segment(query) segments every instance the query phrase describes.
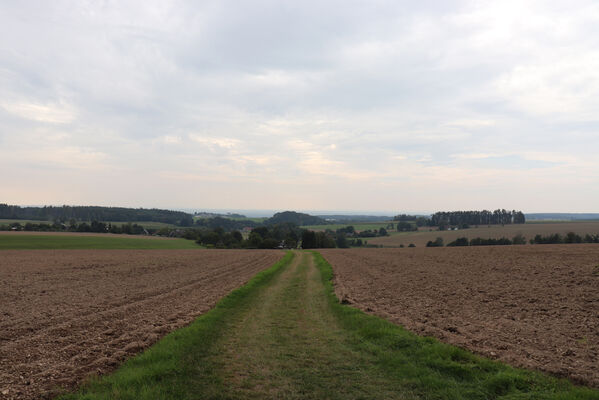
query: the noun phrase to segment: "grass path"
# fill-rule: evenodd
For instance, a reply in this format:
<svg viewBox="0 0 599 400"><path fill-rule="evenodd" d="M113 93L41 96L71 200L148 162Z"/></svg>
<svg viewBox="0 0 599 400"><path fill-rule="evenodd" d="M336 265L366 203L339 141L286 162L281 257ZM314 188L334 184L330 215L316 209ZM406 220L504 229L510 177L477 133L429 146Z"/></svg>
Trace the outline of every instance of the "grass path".
<svg viewBox="0 0 599 400"><path fill-rule="evenodd" d="M217 343L211 356L217 371L224 384L208 395L215 397L248 399L253 398L277 398L350 399L379 397L388 399L403 398L399 385L390 383L373 366L373 360L346 344L345 333L332 313L319 272L310 253L298 253L291 265L280 274L228 327L227 334Z"/></svg>
<svg viewBox="0 0 599 400"><path fill-rule="evenodd" d="M319 253L293 252L221 301L213 310L199 318L188 327L170 334L149 350L129 361L113 374L88 383L79 392L65 395L62 399L94 400L105 399L394 399L482 400L487 399L599 400L599 390L576 387L566 381L549 377L536 372L518 369L476 356L461 349L427 338L419 337L389 322L339 303L332 289L332 269Z"/></svg>

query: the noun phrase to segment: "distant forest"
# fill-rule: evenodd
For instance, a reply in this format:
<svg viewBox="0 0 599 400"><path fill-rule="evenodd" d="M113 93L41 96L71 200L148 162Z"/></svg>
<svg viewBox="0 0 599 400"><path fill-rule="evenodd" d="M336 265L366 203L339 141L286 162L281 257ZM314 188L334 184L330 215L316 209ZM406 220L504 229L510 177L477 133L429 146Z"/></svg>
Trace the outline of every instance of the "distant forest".
<svg viewBox="0 0 599 400"><path fill-rule="evenodd" d="M520 211L508 211L504 209L498 209L492 212L487 210L479 211L463 211L441 212L437 212L432 215L430 221L430 226L452 226L491 225L524 224L526 220L525 215Z"/></svg>
<svg viewBox="0 0 599 400"><path fill-rule="evenodd" d="M241 219L237 220L218 216L210 218L203 218L196 220L195 225L201 227L212 229L221 228L226 231L239 230L247 227L252 228L263 226L270 226L280 224L288 224L290 223L298 226L309 225L323 225L329 223L320 217L312 216L308 214L291 211L285 211L274 214L273 217L267 219L262 222L257 222L250 219Z"/></svg>
<svg viewBox="0 0 599 400"><path fill-rule="evenodd" d="M206 213L197 214L206 217L194 219L192 215L184 212L158 209L88 206L65 206L23 207L14 205L0 204L0 219L19 220L32 220L66 224L73 227L76 222L90 222L94 221L105 222L157 222L175 225L182 227L197 227L211 229L221 228L228 231L290 223L297 226L324 225L332 223L323 218L299 212L287 211L277 213L263 221L258 221L250 219L242 219L243 215L233 214L225 216L216 214ZM476 225L517 224L525 223L526 219L524 214L520 211L508 211L504 209L492 211L464 211L436 212L430 218L420 215L398 215L393 218L397 223L397 231L412 231L423 226L437 226L441 230L451 227L458 227L463 228Z"/></svg>
<svg viewBox="0 0 599 400"><path fill-rule="evenodd" d="M526 222L526 216L520 211L512 210L511 212L504 209L498 209L494 211L481 210L483 211L441 211L435 213L429 218L423 216L402 214L394 217L394 221L397 221L397 231L406 231L415 230L419 227L426 226L435 226L442 230L452 227L466 228L470 226L482 225L515 224L522 224Z"/></svg>
<svg viewBox="0 0 599 400"><path fill-rule="evenodd" d="M57 221L65 223L71 220L82 221L102 221L125 222L135 222L144 221L159 222L184 226L189 226L193 224L193 219L191 215L183 212L157 209L140 209L117 207L83 206L66 206L22 207L14 205L0 204L0 219L18 219L48 221Z"/></svg>
<svg viewBox="0 0 599 400"><path fill-rule="evenodd" d="M285 223L292 223L298 226L309 225L323 225L328 223L325 219L316 216L312 216L308 214L291 211L283 211L275 214L270 218L265 221L265 225L271 225Z"/></svg>

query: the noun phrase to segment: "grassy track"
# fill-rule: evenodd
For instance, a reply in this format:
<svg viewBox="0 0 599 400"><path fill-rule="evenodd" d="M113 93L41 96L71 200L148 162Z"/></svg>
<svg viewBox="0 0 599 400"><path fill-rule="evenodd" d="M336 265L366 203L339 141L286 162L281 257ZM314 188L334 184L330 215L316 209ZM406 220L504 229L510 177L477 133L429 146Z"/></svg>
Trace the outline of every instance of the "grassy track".
<svg viewBox="0 0 599 400"><path fill-rule="evenodd" d="M356 351L345 340L345 332L331 311L320 274L314 264L312 254L302 253L256 298L256 302L247 304L244 310L229 321L228 334L222 337L215 345L211 355L215 373L222 383L209 388L204 394L208 398L247 399L282 398L343 399L376 397L381 398L406 398L401 387L388 380L374 367L372 357L366 353Z"/></svg>
<svg viewBox="0 0 599 400"><path fill-rule="evenodd" d="M461 399L599 399L599 391L573 387L570 383L533 372L516 369L474 355L430 338L421 338L383 320L339 303L332 290L332 271L330 265L317 253L297 252L288 255L273 267L259 274L246 285L221 301L215 309L201 317L189 327L169 335L146 353L129 361L116 373L89 384L78 394L66 395L63 399L245 399L277 398L300 399Z"/></svg>
<svg viewBox="0 0 599 400"><path fill-rule="evenodd" d="M89 235L35 234L16 234L9 233L5 234L0 234L0 250L19 249L27 250L38 249L196 249L201 248L194 241L182 239L173 239L151 238L133 236Z"/></svg>

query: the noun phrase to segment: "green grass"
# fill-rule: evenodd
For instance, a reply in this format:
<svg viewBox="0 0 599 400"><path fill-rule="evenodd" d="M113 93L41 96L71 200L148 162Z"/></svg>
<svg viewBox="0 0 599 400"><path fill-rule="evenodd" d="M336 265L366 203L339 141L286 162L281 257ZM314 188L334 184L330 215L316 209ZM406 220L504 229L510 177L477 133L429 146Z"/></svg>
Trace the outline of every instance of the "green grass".
<svg viewBox="0 0 599 400"><path fill-rule="evenodd" d="M19 223L23 226L28 223L37 224L47 224L52 225L54 221L40 220L30 220L8 219L0 219L0 225L9 225L12 223ZM178 227L175 225L166 223L149 221L137 221L130 223L140 225L147 229L158 229L166 227L171 228ZM105 223L119 226L128 224L128 222L116 221L101 221ZM90 225L91 221L77 221L77 225L83 222L89 223ZM68 226L68 221L66 223Z"/></svg>
<svg viewBox="0 0 599 400"><path fill-rule="evenodd" d="M131 222L131 224L136 224L142 226L146 229L151 229L172 228L177 228L178 226L176 225L167 223L151 221L137 221L135 222ZM128 223L129 222L113 221L109 221L104 223L109 224L115 225L119 227L122 225L127 225ZM92 222L87 222L90 223Z"/></svg>
<svg viewBox="0 0 599 400"><path fill-rule="evenodd" d="M63 395L60 400L139 399L251 399L255 398L340 399L494 399L599 400L599 391L582 387L535 372L510 367L429 338L419 337L387 321L339 303L333 291L331 266L317 253L302 252L297 259L290 252L272 267L258 274L246 285L221 300L214 309L200 317L190 325L167 336L149 350L127 362L113 374L90 381L77 393Z"/></svg>
<svg viewBox="0 0 599 400"><path fill-rule="evenodd" d="M352 223L350 222L342 224L332 224L316 225L312 225L302 226L302 228L317 231L323 231L327 229L335 230L349 226L353 226L355 230L359 231L370 230L377 230L381 228L381 227L386 229L389 224L392 223L396 226L396 221L387 221L385 222L360 222Z"/></svg>
<svg viewBox="0 0 599 400"><path fill-rule="evenodd" d="M246 221L258 223L262 223L269 218L265 217L237 217L223 216L223 218L224 218L236 221ZM208 219L212 217L198 217L194 216L194 221L197 221L203 219Z"/></svg>
<svg viewBox="0 0 599 400"><path fill-rule="evenodd" d="M104 236L94 235L48 234L33 234L5 233L0 235L0 250L19 249L27 250L38 249L195 249L202 248L193 241L182 239L150 238L137 236L119 235L108 235Z"/></svg>
<svg viewBox="0 0 599 400"><path fill-rule="evenodd" d="M265 217L243 217L245 218L237 217L226 217L226 218L237 221L249 221L257 223L262 223L269 218Z"/></svg>
<svg viewBox="0 0 599 400"><path fill-rule="evenodd" d="M9 225L13 223L21 223L19 224L24 225L27 223L39 224L42 223L48 224L52 224L53 223L45 220L30 220L10 219L0 219L0 225Z"/></svg>

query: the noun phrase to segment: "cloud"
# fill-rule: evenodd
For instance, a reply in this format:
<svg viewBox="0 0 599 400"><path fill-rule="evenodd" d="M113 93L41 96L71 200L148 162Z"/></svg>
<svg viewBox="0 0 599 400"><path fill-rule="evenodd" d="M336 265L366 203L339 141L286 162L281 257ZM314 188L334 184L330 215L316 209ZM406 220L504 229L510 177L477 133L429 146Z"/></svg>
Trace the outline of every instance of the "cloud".
<svg viewBox="0 0 599 400"><path fill-rule="evenodd" d="M61 104L39 104L27 102L1 102L0 106L10 113L21 118L36 121L55 124L66 124L72 122L76 117L76 113L73 107Z"/></svg>
<svg viewBox="0 0 599 400"><path fill-rule="evenodd" d="M444 124L449 127L466 128L481 128L493 126L497 123L492 120L468 119L459 119L457 120L450 121Z"/></svg>
<svg viewBox="0 0 599 400"><path fill-rule="evenodd" d="M79 182L81 193L98 196L89 182L104 179L136 206L171 205L175 201L193 207L210 198L212 208L220 205L219 195L240 199L245 208L262 208L260 194L267 193L283 207L295 198L314 202L301 191L323 193L321 208L445 208L444 198L467 203L476 200L484 207L497 198L515 199L521 193L523 208L538 206L559 184L571 191L567 208L597 207L589 200L599 195L597 176L599 65L597 33L599 6L591 1L570 2L510 1L490 3L468 1L347 3L342 1L287 3L262 0L250 3L220 1L163 3L158 1L83 4L59 0L42 4L4 3L0 5L0 37L12 39L0 44L0 168L15 177L12 203L40 203L19 185L37 181L51 165L57 169L55 180ZM193 196L176 196L171 193L187 193L189 182L195 182ZM131 182L139 182L139 191L131 190ZM339 205L340 192L348 205ZM94 204L94 196L80 199ZM573 182L586 182L584 187L576 187ZM473 194L478 186L487 190ZM464 192L450 196L447 191Z"/></svg>
<svg viewBox="0 0 599 400"><path fill-rule="evenodd" d="M161 138L161 139L163 143L168 144L178 144L182 143L182 141L181 137L177 136L166 135Z"/></svg>
<svg viewBox="0 0 599 400"><path fill-rule="evenodd" d="M109 156L105 153L88 148L83 148L75 146L66 146L55 145L51 146L46 146L42 149L29 148L16 151L12 154L7 156L7 162L16 163L24 167L47 168L54 170L72 170L89 171L93 172L99 169L111 169L109 162Z"/></svg>
<svg viewBox="0 0 599 400"><path fill-rule="evenodd" d="M495 84L499 93L507 98L515 106L530 113L544 117L583 121L597 119L596 111L599 106L599 72L599 52L592 52L582 55L562 54L554 59L547 60L541 64L536 64L516 67L511 71L498 79Z"/></svg>
<svg viewBox="0 0 599 400"><path fill-rule="evenodd" d="M226 138L208 137L195 134L189 134L189 138L194 142L210 146L211 147L216 147L226 149L232 149L238 146L241 141L236 139L230 138Z"/></svg>

